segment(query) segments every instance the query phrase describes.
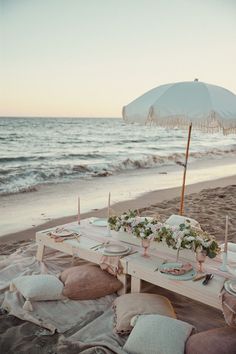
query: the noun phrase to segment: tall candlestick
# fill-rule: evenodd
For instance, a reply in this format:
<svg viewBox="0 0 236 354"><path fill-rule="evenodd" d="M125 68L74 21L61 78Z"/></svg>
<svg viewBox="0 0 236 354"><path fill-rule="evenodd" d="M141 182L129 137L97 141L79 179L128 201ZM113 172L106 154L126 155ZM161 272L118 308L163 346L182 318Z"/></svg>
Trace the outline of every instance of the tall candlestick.
<svg viewBox="0 0 236 354"><path fill-rule="evenodd" d="M78 197L78 224L80 224L80 197Z"/></svg>
<svg viewBox="0 0 236 354"><path fill-rule="evenodd" d="M109 191L108 202L108 214L107 212L108 216L109 219L110 216L110 208L111 204L110 206L111 200L111 194Z"/></svg>
<svg viewBox="0 0 236 354"><path fill-rule="evenodd" d="M227 246L228 238L228 226L229 218L227 214L226 218L225 229L225 238L224 249L224 253L227 253L227 248L228 244Z"/></svg>

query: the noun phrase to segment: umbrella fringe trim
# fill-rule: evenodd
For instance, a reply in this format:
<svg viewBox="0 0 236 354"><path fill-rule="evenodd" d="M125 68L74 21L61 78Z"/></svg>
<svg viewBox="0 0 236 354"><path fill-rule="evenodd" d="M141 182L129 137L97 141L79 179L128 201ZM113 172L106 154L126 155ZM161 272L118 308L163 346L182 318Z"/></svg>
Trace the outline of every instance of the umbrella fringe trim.
<svg viewBox="0 0 236 354"><path fill-rule="evenodd" d="M193 123L194 129L200 130L207 133L216 133L222 131L225 136L232 133L236 133L236 120L230 119L222 121L220 117L216 112L212 112L206 117L199 118L198 122L194 118L193 121L186 116L181 115L173 115L169 116L161 117L155 112L154 113L153 107L151 107L147 118L145 124L148 125L158 125L156 126L178 129L188 129L191 122Z"/></svg>

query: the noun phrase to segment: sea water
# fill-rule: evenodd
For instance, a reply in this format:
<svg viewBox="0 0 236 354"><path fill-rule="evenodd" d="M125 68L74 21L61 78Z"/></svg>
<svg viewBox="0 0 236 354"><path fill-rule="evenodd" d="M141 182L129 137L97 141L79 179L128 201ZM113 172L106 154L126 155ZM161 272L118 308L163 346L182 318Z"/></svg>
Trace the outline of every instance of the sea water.
<svg viewBox="0 0 236 354"><path fill-rule="evenodd" d="M170 166L183 165L187 138L187 132L176 129L167 129L151 126L128 125L118 118L0 118L0 195L5 195L24 192L36 191L39 185L46 184L55 184L69 182L77 180L91 180L97 177L103 178L136 172L138 174L147 170L159 169L161 173L165 173ZM227 158L236 156L236 140L235 135L224 136L220 133L214 134L204 134L193 129L191 141L189 163L200 161L214 160L223 161Z"/></svg>

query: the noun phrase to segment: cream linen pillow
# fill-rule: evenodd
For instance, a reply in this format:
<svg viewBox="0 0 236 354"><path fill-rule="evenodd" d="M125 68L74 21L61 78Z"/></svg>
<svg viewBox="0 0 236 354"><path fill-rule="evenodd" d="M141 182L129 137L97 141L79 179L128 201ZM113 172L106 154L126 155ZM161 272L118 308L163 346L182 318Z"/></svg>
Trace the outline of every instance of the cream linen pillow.
<svg viewBox="0 0 236 354"><path fill-rule="evenodd" d="M134 328L124 346L123 349L130 354L167 354L184 354L185 348L185 343L192 332L193 326L185 322L165 316L157 315L142 315L137 318Z"/></svg>
<svg viewBox="0 0 236 354"><path fill-rule="evenodd" d="M159 295L155 294L139 293L135 293L131 294L126 294L119 297L113 302L114 316L114 331L121 335L125 335L129 333L132 329L130 322L133 317L140 314L158 314L171 317L176 318L174 310L170 302L166 297Z"/></svg>
<svg viewBox="0 0 236 354"><path fill-rule="evenodd" d="M26 300L26 301L23 307L26 310L32 311L33 309L31 301L40 301L55 300L62 299L63 283L55 276L47 274L43 274L39 275L27 275L16 278L11 282L10 286L10 290L12 291L16 290L20 292Z"/></svg>
<svg viewBox="0 0 236 354"><path fill-rule="evenodd" d="M165 222L165 224L167 224L171 226L178 226L183 223L188 222L189 222L191 226L197 228L201 230L201 226L200 226L199 222L194 219L179 215L174 215L173 213Z"/></svg>

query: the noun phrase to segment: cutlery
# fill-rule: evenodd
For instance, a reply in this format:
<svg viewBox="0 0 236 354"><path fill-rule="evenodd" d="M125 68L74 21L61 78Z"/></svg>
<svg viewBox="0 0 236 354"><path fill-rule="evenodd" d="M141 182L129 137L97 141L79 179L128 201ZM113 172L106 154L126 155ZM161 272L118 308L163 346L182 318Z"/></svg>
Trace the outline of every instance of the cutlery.
<svg viewBox="0 0 236 354"><path fill-rule="evenodd" d="M209 281L213 278L214 275L212 274L206 274L205 279L202 283L203 285L207 285Z"/></svg>
<svg viewBox="0 0 236 354"><path fill-rule="evenodd" d="M167 259L164 259L162 263L160 264L162 265L167 263ZM158 271L159 267L159 265L154 271L154 272L157 271Z"/></svg>
<svg viewBox="0 0 236 354"><path fill-rule="evenodd" d="M193 281L198 281L206 277L206 274L201 274L203 275L199 274L201 275L197 274L193 279Z"/></svg>
<svg viewBox="0 0 236 354"><path fill-rule="evenodd" d="M137 251L133 251L133 252L120 256L120 258L121 258L133 255L134 254L139 252Z"/></svg>
<svg viewBox="0 0 236 354"><path fill-rule="evenodd" d="M103 243L102 243L95 245L89 248L92 250L94 250L99 247L103 245Z"/></svg>
<svg viewBox="0 0 236 354"><path fill-rule="evenodd" d="M110 241L106 241L108 242L105 242L96 246L93 246L95 247L90 249L93 249L95 251L99 250L99 249L103 248L110 243Z"/></svg>

